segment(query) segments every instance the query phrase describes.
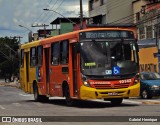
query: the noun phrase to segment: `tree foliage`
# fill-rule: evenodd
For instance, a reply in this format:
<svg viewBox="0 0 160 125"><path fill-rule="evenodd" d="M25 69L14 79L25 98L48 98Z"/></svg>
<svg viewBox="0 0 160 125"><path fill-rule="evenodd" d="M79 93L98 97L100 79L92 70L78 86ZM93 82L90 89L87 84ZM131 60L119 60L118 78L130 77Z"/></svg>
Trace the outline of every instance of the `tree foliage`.
<svg viewBox="0 0 160 125"><path fill-rule="evenodd" d="M18 72L19 66L19 58L18 53L19 45L19 41L15 38L12 39L8 37L0 37L0 77L4 77L6 73L7 74L15 74L15 76Z"/></svg>

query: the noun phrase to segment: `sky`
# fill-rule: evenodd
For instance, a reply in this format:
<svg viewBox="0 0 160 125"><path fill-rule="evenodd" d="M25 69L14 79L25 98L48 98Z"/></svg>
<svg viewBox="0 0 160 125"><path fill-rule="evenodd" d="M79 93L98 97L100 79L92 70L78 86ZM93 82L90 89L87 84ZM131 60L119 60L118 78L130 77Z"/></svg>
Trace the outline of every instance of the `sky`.
<svg viewBox="0 0 160 125"><path fill-rule="evenodd" d="M21 43L27 42L28 40L28 33L30 29L32 32L36 32L36 31L41 28L30 27L33 25L40 24L45 24L50 25L50 26L46 28L51 28L51 27L50 23L55 19L58 17L62 17L59 14L55 13L52 11L46 11L42 10L47 8L56 11L66 17L78 17L79 15L79 0L0 0L0 37L3 37L7 36L9 37L20 36L24 38L21 38ZM83 12L85 16L88 16L88 0L82 0L83 6ZM25 27L21 27L18 25L21 25ZM28 28L29 30L26 29Z"/></svg>

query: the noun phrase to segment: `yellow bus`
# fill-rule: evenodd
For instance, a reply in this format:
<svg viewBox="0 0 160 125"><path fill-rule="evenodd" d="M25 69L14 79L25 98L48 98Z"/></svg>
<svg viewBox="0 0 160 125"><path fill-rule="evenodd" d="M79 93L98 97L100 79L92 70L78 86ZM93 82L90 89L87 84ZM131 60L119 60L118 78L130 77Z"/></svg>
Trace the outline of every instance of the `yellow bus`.
<svg viewBox="0 0 160 125"><path fill-rule="evenodd" d="M31 57L30 59L31 55L30 50L34 47L39 45L40 41L33 41L35 42L31 42L21 45L21 56L20 71L20 81L22 90L27 93L33 93L33 81L35 80L36 72L36 67L31 65Z"/></svg>
<svg viewBox="0 0 160 125"><path fill-rule="evenodd" d="M36 101L48 100L48 98L53 96L66 97L66 104L70 106L73 105L75 99L87 100L90 99L103 99L109 101L114 105L118 105L122 103L123 98L139 96L140 85L139 78L139 67L138 48L136 39L136 35L134 31L128 28L90 28L88 29L80 30L48 38L41 40L28 43L21 46L21 59L20 80L22 88L25 92L30 93L34 93L34 97Z"/></svg>

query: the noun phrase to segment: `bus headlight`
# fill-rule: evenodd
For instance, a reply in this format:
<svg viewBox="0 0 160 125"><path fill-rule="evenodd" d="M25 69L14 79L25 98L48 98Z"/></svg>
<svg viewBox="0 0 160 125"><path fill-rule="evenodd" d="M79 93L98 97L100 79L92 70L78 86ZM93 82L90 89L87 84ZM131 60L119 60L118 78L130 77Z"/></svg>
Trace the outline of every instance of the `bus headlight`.
<svg viewBox="0 0 160 125"><path fill-rule="evenodd" d="M140 74L138 72L135 77L133 85L138 84L140 81Z"/></svg>
<svg viewBox="0 0 160 125"><path fill-rule="evenodd" d="M90 84L86 76L82 74L82 81L84 86L90 87Z"/></svg>

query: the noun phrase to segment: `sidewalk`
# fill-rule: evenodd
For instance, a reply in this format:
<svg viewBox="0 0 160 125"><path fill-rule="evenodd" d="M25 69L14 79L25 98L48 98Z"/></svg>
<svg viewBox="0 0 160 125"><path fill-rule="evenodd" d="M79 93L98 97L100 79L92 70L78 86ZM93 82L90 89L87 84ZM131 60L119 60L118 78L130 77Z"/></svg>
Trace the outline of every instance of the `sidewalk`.
<svg viewBox="0 0 160 125"><path fill-rule="evenodd" d="M9 86L13 87L20 88L20 83L16 81L12 82L7 82L7 83L4 81L0 80L0 86Z"/></svg>

